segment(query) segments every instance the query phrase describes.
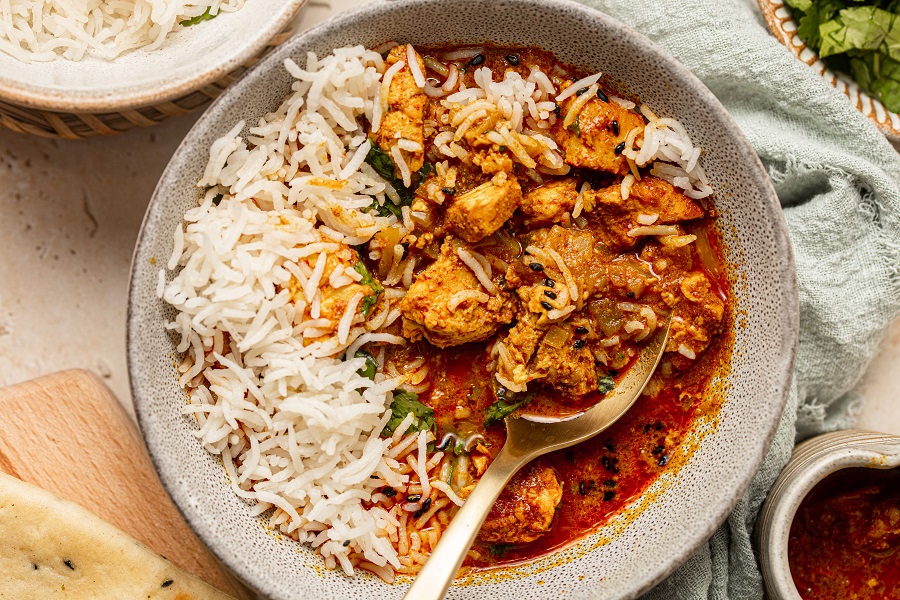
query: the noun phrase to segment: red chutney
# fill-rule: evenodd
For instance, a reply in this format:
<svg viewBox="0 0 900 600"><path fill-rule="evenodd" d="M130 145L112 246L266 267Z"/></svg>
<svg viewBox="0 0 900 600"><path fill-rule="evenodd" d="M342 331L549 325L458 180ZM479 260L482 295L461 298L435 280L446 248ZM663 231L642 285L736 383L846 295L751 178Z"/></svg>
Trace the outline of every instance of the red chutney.
<svg viewBox="0 0 900 600"><path fill-rule="evenodd" d="M790 568L797 591L805 600L822 599L900 599L900 509L900 471L854 468L839 471L820 482L803 500L792 523L788 548Z"/></svg>

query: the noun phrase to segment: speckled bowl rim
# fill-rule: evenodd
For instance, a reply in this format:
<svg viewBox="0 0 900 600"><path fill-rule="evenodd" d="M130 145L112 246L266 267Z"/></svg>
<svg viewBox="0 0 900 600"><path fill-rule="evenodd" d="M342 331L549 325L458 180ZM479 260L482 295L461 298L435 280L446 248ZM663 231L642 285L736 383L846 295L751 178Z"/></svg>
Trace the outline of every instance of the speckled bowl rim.
<svg viewBox="0 0 900 600"><path fill-rule="evenodd" d="M645 576L617 598L634 598L654 587L673 572L704 544L725 520L751 483L765 456L779 424L787 399L799 337L799 301L794 257L783 212L771 182L757 154L720 102L704 84L673 57L646 37L604 13L571 0L504 0L509 3L552 12L559 8L579 13L584 18L605 21L605 26L631 37L649 50L660 63L684 81L703 104L727 129L733 141L750 163L763 201L769 204L773 238L768 241L783 261L773 269L772 276L783 293L788 311L779 317L781 346L776 349L781 362L776 364L769 380L780 393L780 397L768 400L778 415L746 445L746 455L750 457L727 502L722 502L703 519L691 520L689 538L664 560L648 565ZM176 157L188 144L188 140L217 121L217 106L231 96L238 96L254 85L259 74L271 68L277 68L301 38L318 35L376 13L429 4L432 0L380 0L334 16L288 41L249 71L212 105L194 126L176 152ZM166 489L189 524L217 557L246 583L261 593L265 593L264 577L248 570L223 542L207 523L188 519L175 483L168 481L151 444L147 444L152 459ZM136 291L135 268L148 234L146 224L157 210L163 194L159 185L148 207L136 245L129 291L127 349L130 383L139 425L146 439L153 415L146 414L139 400L140 392L135 385L132 367L137 361L139 341L133 338L135 310L132 300Z"/></svg>
<svg viewBox="0 0 900 600"><path fill-rule="evenodd" d="M757 526L756 539L765 589L770 600L803 600L794 584L788 561L788 544L791 525L801 502L816 484L828 476L843 469L857 467L877 469L890 469L900 467L900 436L860 430L847 430L821 435L806 441L798 446L773 487L761 511Z"/></svg>
<svg viewBox="0 0 900 600"><path fill-rule="evenodd" d="M244 64L258 54L272 38L288 26L308 0L283 0L283 9L280 16L272 24L271 28L257 31L241 45L238 51L225 60L211 56L207 67L193 75L187 75L169 80L161 86L138 82L118 88L113 91L101 90L72 94L63 89L51 89L26 83L0 75L0 100L23 107L54 112L84 114L116 112L159 105L182 97L217 81Z"/></svg>

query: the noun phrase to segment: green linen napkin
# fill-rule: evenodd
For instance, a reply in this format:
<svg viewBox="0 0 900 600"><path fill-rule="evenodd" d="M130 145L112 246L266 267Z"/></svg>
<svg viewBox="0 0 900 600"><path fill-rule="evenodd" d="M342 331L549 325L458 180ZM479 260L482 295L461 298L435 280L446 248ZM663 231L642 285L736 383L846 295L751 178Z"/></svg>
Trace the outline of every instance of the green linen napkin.
<svg viewBox="0 0 900 600"><path fill-rule="evenodd" d="M885 329L900 307L900 157L874 126L810 68L796 59L769 34L753 0L583 0L586 4L611 15L648 36L680 60L709 87L733 117L766 166L785 211L798 270L800 310L800 344L787 408L764 464L729 519L687 563L645 597L656 599L754 599L763 597L761 578L751 545L752 526L765 496L788 458L795 442L818 433L850 426L861 399L853 390L873 355Z"/></svg>

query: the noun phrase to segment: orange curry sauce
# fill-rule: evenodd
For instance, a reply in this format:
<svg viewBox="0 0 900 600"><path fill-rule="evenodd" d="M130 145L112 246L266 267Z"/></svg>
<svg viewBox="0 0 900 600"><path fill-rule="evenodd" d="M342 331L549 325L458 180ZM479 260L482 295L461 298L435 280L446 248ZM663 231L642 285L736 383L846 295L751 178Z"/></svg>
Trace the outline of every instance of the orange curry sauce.
<svg viewBox="0 0 900 600"><path fill-rule="evenodd" d="M533 542L525 544L490 544L477 540L464 565L479 570L524 563L569 546L612 521L629 505L638 499L665 469L704 409L703 396L717 367L730 361L731 344L729 331L732 316L728 310L722 332L689 372L675 372L668 376L656 372L663 389L655 397L641 396L621 419L601 435L569 449L552 453L545 457L556 470L563 488L563 497L549 531ZM418 342L406 351L428 357L431 388L418 396L419 400L434 410L440 435L457 429L458 419L454 416L458 405L468 407L472 414L471 421L480 422L486 409L497 400L491 375L486 367L489 361L487 343L475 343L439 350L424 342ZM498 453L506 438L504 424L498 423L486 429L479 428L490 446L492 457ZM573 403L585 407L602 400L602 395L594 393L582 398L564 398L562 408L571 413ZM706 235L715 255L721 256L718 240L707 219L693 232ZM715 276L707 272L727 306L730 285L723 275ZM556 404L553 390L538 390L531 406L541 403ZM695 264L702 263L694 251ZM609 373L617 378L621 373L613 371Z"/></svg>
<svg viewBox="0 0 900 600"><path fill-rule="evenodd" d="M874 600L900 598L900 509L900 471L894 469L885 471L866 468L852 468L836 472L819 483L802 502L792 523L788 547L789 562L796 589L805 600L822 599Z"/></svg>
<svg viewBox="0 0 900 600"><path fill-rule="evenodd" d="M664 471L677 468L681 461L669 464L676 455L684 453L683 445L705 411L714 410L706 396L713 376L730 363L733 337L734 314L719 236L714 226L715 210L713 201L701 201L707 216L684 225L687 233L698 235L698 244L690 244L690 271L702 271L711 283L712 293L723 300L725 307L721 330L690 367L672 368L672 361L684 358L670 352L651 382L652 393L642 396L616 424L594 439L542 458L551 464L564 490L550 529L534 541L518 544L476 542L464 565L479 570L526 562L569 546L617 518L625 508L639 498ZM422 339L401 349L389 348L385 359L399 362L424 356L429 372L429 388L418 394L418 401L435 411L439 441L449 432L483 435L492 459L498 453L506 437L502 421L484 428L485 410L499 400L493 375L488 369L494 336L485 341L438 349ZM514 68L526 77L529 64L538 64L549 74L559 65L550 53L535 49L516 48L514 67L509 63L510 48L488 47L478 64L492 68L496 74ZM569 413L602 401L603 394L595 392L571 398L535 382L529 411ZM587 169L573 169L571 176L590 182L595 190L621 182L621 177ZM484 177L461 167L457 181L458 193L481 183ZM650 263L641 258L643 243L618 257L650 268ZM504 228L508 235L519 236L529 233L516 216ZM588 214L588 224L577 227L591 231L598 240L604 240L602 226ZM668 314L657 293L640 299ZM460 76L469 87L474 85L472 68L463 71ZM519 173L524 194L537 186ZM623 302L635 297L620 290L609 296ZM441 48L418 48L422 55L440 54ZM607 370L604 374L618 380L622 373L617 370ZM420 260L419 266L436 258L435 253ZM380 266L370 261L369 268L378 274ZM504 263L522 258L502 255ZM581 75L566 65L573 78ZM460 60L458 66L465 67L468 60Z"/></svg>

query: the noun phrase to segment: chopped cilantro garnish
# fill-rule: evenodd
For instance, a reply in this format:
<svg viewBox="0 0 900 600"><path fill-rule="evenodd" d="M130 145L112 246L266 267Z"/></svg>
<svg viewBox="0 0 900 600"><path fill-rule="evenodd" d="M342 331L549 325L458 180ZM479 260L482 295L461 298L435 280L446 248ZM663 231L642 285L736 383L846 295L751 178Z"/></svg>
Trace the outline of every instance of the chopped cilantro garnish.
<svg viewBox="0 0 900 600"><path fill-rule="evenodd" d="M202 14L194 17L190 19L184 20L180 22L181 25L186 27L195 25L200 23L204 21L210 20L216 17L220 13L214 14L216 15L211 14L211 6Z"/></svg>
<svg viewBox="0 0 900 600"><path fill-rule="evenodd" d="M508 551L512 548L513 544L507 543L497 543L490 545L489 549L491 556L496 557L501 557Z"/></svg>
<svg viewBox="0 0 900 600"><path fill-rule="evenodd" d="M615 385L615 381L611 376L607 375L599 379L598 384L598 392L603 393L607 393L614 389Z"/></svg>
<svg viewBox="0 0 900 600"><path fill-rule="evenodd" d="M358 374L364 377L374 380L378 365L377 361L372 354L364 350L357 350L354 355L354 358L365 358L365 365L357 371Z"/></svg>
<svg viewBox="0 0 900 600"><path fill-rule="evenodd" d="M485 410L485 417L484 426L488 427L510 415L516 410L532 400L534 394L528 394L517 402L508 402L503 398L499 399Z"/></svg>
<svg viewBox="0 0 900 600"><path fill-rule="evenodd" d="M395 391L390 407L392 416L381 432L382 438L392 435L396 429L410 413L414 415L412 423L405 433L406 434L416 431L422 431L430 429L436 430L435 411L418 401L418 395L412 392L400 391Z"/></svg>
<svg viewBox="0 0 900 600"><path fill-rule="evenodd" d="M364 318L368 316L372 308L377 302L379 296L384 290L383 286L371 275L360 257L360 258L354 266L354 268L362 277L359 283L369 286L374 292L374 294L366 295L362 301L362 310Z"/></svg>

